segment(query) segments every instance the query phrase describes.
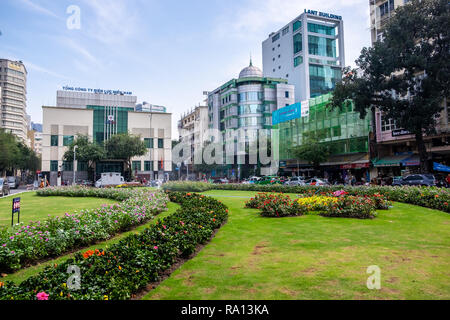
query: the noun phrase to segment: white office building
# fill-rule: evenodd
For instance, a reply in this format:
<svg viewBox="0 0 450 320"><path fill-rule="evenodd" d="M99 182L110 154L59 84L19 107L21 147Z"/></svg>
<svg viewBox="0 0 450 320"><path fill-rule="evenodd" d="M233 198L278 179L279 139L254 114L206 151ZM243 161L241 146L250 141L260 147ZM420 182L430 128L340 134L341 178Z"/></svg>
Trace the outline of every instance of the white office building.
<svg viewBox="0 0 450 320"><path fill-rule="evenodd" d="M295 85L295 101L300 102L328 93L334 89L336 83L341 80L342 69L345 65L344 38L344 23L341 16L309 10L305 10L305 12L276 32L272 32L262 45L263 51L263 69L264 77L279 78L287 79L289 84Z"/></svg>

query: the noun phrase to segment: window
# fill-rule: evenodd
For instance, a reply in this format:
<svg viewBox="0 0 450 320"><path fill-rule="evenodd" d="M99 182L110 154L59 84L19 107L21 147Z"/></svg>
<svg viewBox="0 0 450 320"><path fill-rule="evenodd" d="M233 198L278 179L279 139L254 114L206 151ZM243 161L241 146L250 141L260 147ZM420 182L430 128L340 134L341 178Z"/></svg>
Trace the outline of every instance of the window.
<svg viewBox="0 0 450 320"><path fill-rule="evenodd" d="M309 54L314 55L330 57L336 58L337 57L336 46L336 41L335 39L331 39L308 35Z"/></svg>
<svg viewBox="0 0 450 320"><path fill-rule="evenodd" d="M64 136L63 139L63 146L70 146L74 140L74 136Z"/></svg>
<svg viewBox="0 0 450 320"><path fill-rule="evenodd" d="M133 161L132 164L132 170L135 171L141 171L141 161Z"/></svg>
<svg viewBox="0 0 450 320"><path fill-rule="evenodd" d="M296 33L293 38L294 44L294 54L298 54L297 53L302 51L302 34L300 33Z"/></svg>
<svg viewBox="0 0 450 320"><path fill-rule="evenodd" d="M144 171L153 171L154 168L153 161L145 161L144 164Z"/></svg>
<svg viewBox="0 0 450 320"><path fill-rule="evenodd" d="M272 42L276 42L280 37L280 34L279 33L277 34L276 35L272 37Z"/></svg>
<svg viewBox="0 0 450 320"><path fill-rule="evenodd" d="M382 116L381 129L383 132L388 131L396 130L397 128L396 121L392 119L387 119L383 117Z"/></svg>
<svg viewBox="0 0 450 320"><path fill-rule="evenodd" d="M73 171L73 162L69 161L63 161L63 171Z"/></svg>
<svg viewBox="0 0 450 320"><path fill-rule="evenodd" d="M158 147L159 149L163 149L164 147L164 139L158 139Z"/></svg>
<svg viewBox="0 0 450 320"><path fill-rule="evenodd" d="M294 60L294 67L296 67L302 64L303 62L303 57L301 56L297 56L299 57L295 57Z"/></svg>
<svg viewBox="0 0 450 320"><path fill-rule="evenodd" d="M77 171L88 171L88 164L87 162L79 161L78 162L77 167Z"/></svg>
<svg viewBox="0 0 450 320"><path fill-rule="evenodd" d="M285 91L285 98L289 98L289 92L287 91Z"/></svg>
<svg viewBox="0 0 450 320"><path fill-rule="evenodd" d="M145 138L144 141L145 144L147 149L153 149L154 147L154 139L152 138Z"/></svg>
<svg viewBox="0 0 450 320"><path fill-rule="evenodd" d="M342 78L341 69L329 66L316 65L310 64L309 68L310 70L310 83L311 97L314 97L328 93L334 89L337 82L339 82Z"/></svg>
<svg viewBox="0 0 450 320"><path fill-rule="evenodd" d="M392 10L393 12L395 7L394 4L394 0L390 0L386 2L379 6L380 14L381 18L382 17L387 14L389 14Z"/></svg>
<svg viewBox="0 0 450 320"><path fill-rule="evenodd" d="M294 32L301 28L301 21L296 21L295 23L294 21L293 28L293 32Z"/></svg>
<svg viewBox="0 0 450 320"><path fill-rule="evenodd" d="M288 32L289 34L289 26L288 26L282 30L282 34L283 36L287 34Z"/></svg>
<svg viewBox="0 0 450 320"><path fill-rule="evenodd" d="M58 162L57 160L53 160L51 161L50 162L50 171L53 172L58 172Z"/></svg>
<svg viewBox="0 0 450 320"><path fill-rule="evenodd" d="M51 135L51 146L58 146L58 135Z"/></svg>
<svg viewBox="0 0 450 320"><path fill-rule="evenodd" d="M331 36L335 36L336 34L336 27L334 26L328 26L312 23L308 23L308 31L314 33L318 33Z"/></svg>

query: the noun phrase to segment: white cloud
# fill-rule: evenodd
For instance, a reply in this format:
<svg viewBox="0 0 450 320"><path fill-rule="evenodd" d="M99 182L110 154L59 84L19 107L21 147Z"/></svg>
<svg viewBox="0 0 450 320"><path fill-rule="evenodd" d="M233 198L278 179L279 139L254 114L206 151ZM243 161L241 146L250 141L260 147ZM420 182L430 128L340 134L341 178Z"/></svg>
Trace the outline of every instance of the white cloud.
<svg viewBox="0 0 450 320"><path fill-rule="evenodd" d="M98 65L100 64L98 59L85 48L74 40L69 38L61 38L60 41L65 45L83 57L90 62L94 64Z"/></svg>
<svg viewBox="0 0 450 320"><path fill-rule="evenodd" d="M32 70L37 72L44 73L53 77L64 79L68 80L69 78L44 67L34 64L28 61L23 61L24 64L27 69L28 70Z"/></svg>
<svg viewBox="0 0 450 320"><path fill-rule="evenodd" d="M93 21L88 21L88 33L97 40L105 44L116 44L127 40L138 33L138 14L137 7L132 6L128 0L117 0L113 1L105 0L85 0L86 5L92 10L90 13L95 17ZM82 11L82 20L84 15ZM84 23L87 20L83 20Z"/></svg>
<svg viewBox="0 0 450 320"><path fill-rule="evenodd" d="M259 51L254 55L256 59L260 58L261 43L268 37L269 33L277 30L281 28L287 23L304 12L305 9L309 9L332 13L343 16L345 31L345 38L346 56L347 64L352 64L356 58L363 46L370 45L370 38L369 27L367 24L369 11L368 9L369 5L367 0L305 0L301 1L283 0L250 0L238 7L231 7L219 17L216 23L217 27L213 32L216 36L232 41L247 42L249 48L242 48L248 51L255 47L255 41L259 47Z"/></svg>
<svg viewBox="0 0 450 320"><path fill-rule="evenodd" d="M30 0L20 0L20 4L21 3L29 9L40 13L54 18L61 19L63 19L55 14L55 13L48 9L41 6Z"/></svg>

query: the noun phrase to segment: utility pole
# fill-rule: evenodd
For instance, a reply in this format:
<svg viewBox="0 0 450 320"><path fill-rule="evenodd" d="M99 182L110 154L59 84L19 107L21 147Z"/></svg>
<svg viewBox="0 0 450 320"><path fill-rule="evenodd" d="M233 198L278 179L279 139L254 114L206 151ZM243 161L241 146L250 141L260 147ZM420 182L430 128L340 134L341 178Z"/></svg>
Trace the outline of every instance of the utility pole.
<svg viewBox="0 0 450 320"><path fill-rule="evenodd" d="M155 180L153 179L152 178L152 173L154 166L152 169L152 164L155 165L152 162L152 155L153 149L149 148L150 166L150 170L149 179L151 180ZM150 114L150 138L153 143L153 147L154 145L154 138L151 137L153 135L151 134L152 128L152 118L153 114L151 112ZM150 111L152 111L151 109Z"/></svg>
<svg viewBox="0 0 450 320"><path fill-rule="evenodd" d="M74 174L73 179L73 185L76 185L76 151L78 147L76 144L74 147L74 153L73 170Z"/></svg>

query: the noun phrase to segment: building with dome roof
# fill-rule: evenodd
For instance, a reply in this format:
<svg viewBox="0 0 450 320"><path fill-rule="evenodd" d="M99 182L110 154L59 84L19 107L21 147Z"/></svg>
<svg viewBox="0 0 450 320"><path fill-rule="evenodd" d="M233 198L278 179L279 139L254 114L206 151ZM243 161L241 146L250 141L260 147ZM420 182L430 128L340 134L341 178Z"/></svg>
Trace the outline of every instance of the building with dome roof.
<svg viewBox="0 0 450 320"><path fill-rule="evenodd" d="M243 135L241 142L244 141L247 147L257 137L259 129L272 129L272 112L286 106L293 105L295 96L294 86L289 84L286 79L276 78L264 77L261 69L253 65L253 63L250 59L250 64L241 71L238 79L232 79L214 90L208 93L208 118L209 128L218 130L221 134L224 142L235 137L237 130ZM228 168L228 173L222 175L230 177L238 177L237 170Z"/></svg>

